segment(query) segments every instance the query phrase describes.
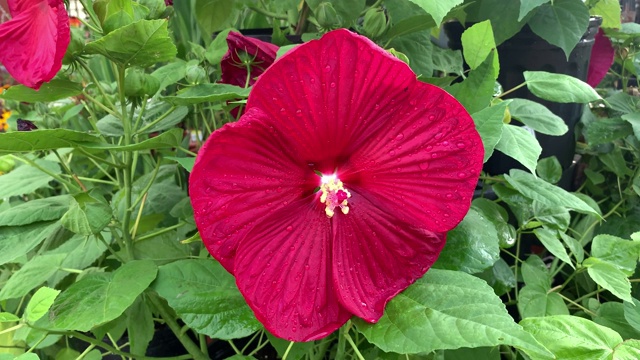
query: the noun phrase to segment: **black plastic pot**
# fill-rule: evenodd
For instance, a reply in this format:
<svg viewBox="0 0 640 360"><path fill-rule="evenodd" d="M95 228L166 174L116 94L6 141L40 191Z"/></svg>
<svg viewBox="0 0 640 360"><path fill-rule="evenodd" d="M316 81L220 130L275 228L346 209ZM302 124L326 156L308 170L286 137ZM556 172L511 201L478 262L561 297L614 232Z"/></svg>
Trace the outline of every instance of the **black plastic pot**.
<svg viewBox="0 0 640 360"><path fill-rule="evenodd" d="M570 55L568 61L563 51L559 47L552 45L537 35L526 25L515 35L497 47L500 61L500 73L498 81L506 91L524 82L523 71L542 71L570 75L586 82L590 57L595 36L602 21L601 17L592 17L586 32ZM550 136L537 133L535 134L542 148L541 158L556 156L564 169L563 176L559 184L562 188L571 189L574 168L573 163L575 151L575 136L574 129L582 114L583 104L563 104L546 101L535 96L525 87L513 92L506 97L522 98L531 100L542 104L555 114L562 118L570 129L564 136ZM485 165L483 170L492 175L507 173L513 168L524 169L518 162L500 152L495 152ZM448 44L451 49L457 50L462 48L460 39L464 28L461 23L447 23L443 28L449 39Z"/></svg>

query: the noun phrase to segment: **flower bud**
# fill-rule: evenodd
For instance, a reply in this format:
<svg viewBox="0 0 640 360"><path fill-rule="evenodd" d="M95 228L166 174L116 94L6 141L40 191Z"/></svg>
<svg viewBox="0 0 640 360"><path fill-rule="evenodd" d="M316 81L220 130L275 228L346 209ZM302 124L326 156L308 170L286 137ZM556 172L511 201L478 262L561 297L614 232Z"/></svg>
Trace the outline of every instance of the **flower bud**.
<svg viewBox="0 0 640 360"><path fill-rule="evenodd" d="M5 156L0 156L0 174L10 172L15 166L15 162L11 156L7 155Z"/></svg>
<svg viewBox="0 0 640 360"><path fill-rule="evenodd" d="M207 82L207 75L205 69L197 64L192 65L188 65L186 71L185 77L189 84L194 85L205 83Z"/></svg>
<svg viewBox="0 0 640 360"><path fill-rule="evenodd" d="M80 28L72 27L70 33L71 31L71 39L69 45L65 54L62 61L64 65L68 65L74 61L77 57L81 55L83 51L85 46L85 42L84 31Z"/></svg>
<svg viewBox="0 0 640 360"><path fill-rule="evenodd" d="M124 87L125 95L129 97L142 97L146 95L152 96L158 91L160 84L159 80L151 75L145 74L143 70L135 68L131 68L126 74Z"/></svg>
<svg viewBox="0 0 640 360"><path fill-rule="evenodd" d="M375 38L380 36L387 30L388 24L388 20L382 8L370 8L364 15L363 29L366 35L371 38Z"/></svg>
<svg viewBox="0 0 640 360"><path fill-rule="evenodd" d="M331 29L335 28L339 26L342 21L331 3L327 2L323 2L318 5L315 11L315 17L317 22L319 26L325 29Z"/></svg>

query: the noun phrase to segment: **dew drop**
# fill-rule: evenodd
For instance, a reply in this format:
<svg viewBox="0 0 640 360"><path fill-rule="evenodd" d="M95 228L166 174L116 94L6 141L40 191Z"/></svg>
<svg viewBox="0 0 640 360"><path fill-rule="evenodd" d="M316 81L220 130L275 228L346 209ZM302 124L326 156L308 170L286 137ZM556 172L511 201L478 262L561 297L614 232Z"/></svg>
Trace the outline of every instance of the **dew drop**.
<svg viewBox="0 0 640 360"><path fill-rule="evenodd" d="M437 140L441 139L444 135L445 134L438 132L440 133L438 133L433 137Z"/></svg>
<svg viewBox="0 0 640 360"><path fill-rule="evenodd" d="M285 108L281 108L280 111L282 113L286 112L285 111Z"/></svg>
<svg viewBox="0 0 640 360"><path fill-rule="evenodd" d="M444 196L448 199L452 199L453 198L453 194L449 193Z"/></svg>
<svg viewBox="0 0 640 360"><path fill-rule="evenodd" d="M458 142L456 145L457 147L461 149L465 147L466 146L464 142Z"/></svg>
<svg viewBox="0 0 640 360"><path fill-rule="evenodd" d="M336 83L335 82L331 82L330 85L331 88L335 88L336 87Z"/></svg>
<svg viewBox="0 0 640 360"><path fill-rule="evenodd" d="M438 155L437 153L433 153L432 152L431 157L435 159L436 157L437 159Z"/></svg>
<svg viewBox="0 0 640 360"><path fill-rule="evenodd" d="M367 307L367 304L365 302L361 302L361 306L363 307Z"/></svg>
<svg viewBox="0 0 640 360"><path fill-rule="evenodd" d="M435 120L435 115L429 115L428 119L431 121Z"/></svg>
<svg viewBox="0 0 640 360"><path fill-rule="evenodd" d="M395 151L393 150L391 150L388 152L390 156L394 156L395 155Z"/></svg>
<svg viewBox="0 0 640 360"><path fill-rule="evenodd" d="M378 110L380 107L380 105L376 103L374 107L375 110Z"/></svg>
<svg viewBox="0 0 640 360"><path fill-rule="evenodd" d="M293 227L291 226L289 226L285 229L290 232L291 231L293 230Z"/></svg>
<svg viewBox="0 0 640 360"><path fill-rule="evenodd" d="M464 178L466 177L466 173L464 172L460 172L456 175L460 178Z"/></svg>
<svg viewBox="0 0 640 360"><path fill-rule="evenodd" d="M429 167L429 163L425 162L419 164L419 168L422 170L427 170Z"/></svg>
<svg viewBox="0 0 640 360"><path fill-rule="evenodd" d="M296 116L300 117L302 114L301 108L300 110L299 108L296 112Z"/></svg>
<svg viewBox="0 0 640 360"><path fill-rule="evenodd" d="M449 144L449 142L447 141L443 141L442 144L444 146L448 146Z"/></svg>
<svg viewBox="0 0 640 360"><path fill-rule="evenodd" d="M331 66L330 65L326 65L324 69L325 72L329 72L331 70Z"/></svg>
<svg viewBox="0 0 640 360"><path fill-rule="evenodd" d="M315 83L315 78L310 78L310 83L313 84Z"/></svg>
<svg viewBox="0 0 640 360"><path fill-rule="evenodd" d="M404 135L401 133L396 136L396 140L400 141L401 140L404 138Z"/></svg>

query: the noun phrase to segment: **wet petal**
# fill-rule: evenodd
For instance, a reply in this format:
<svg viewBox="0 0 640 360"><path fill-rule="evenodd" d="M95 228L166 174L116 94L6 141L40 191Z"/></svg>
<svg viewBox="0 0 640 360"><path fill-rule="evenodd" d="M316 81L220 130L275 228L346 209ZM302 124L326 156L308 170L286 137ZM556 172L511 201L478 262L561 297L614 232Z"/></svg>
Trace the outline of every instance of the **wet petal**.
<svg viewBox="0 0 640 360"><path fill-rule="evenodd" d="M614 61L615 51L609 38L605 34L603 30L599 29L595 37L595 41L592 49L588 71L587 83L593 87L596 87L606 75Z"/></svg>
<svg viewBox="0 0 640 360"><path fill-rule="evenodd" d="M11 75L19 82L31 88L38 89L43 82L49 81L55 76L62 66L62 59L70 41L69 18L62 1L58 0L42 1L35 1L23 0L10 3L14 18L0 25L0 46L5 50L0 53L0 61Z"/></svg>
<svg viewBox="0 0 640 360"><path fill-rule="evenodd" d="M352 197L349 203L351 211L346 215L339 214L334 217L333 230L333 269L334 281L341 303L354 314L370 322L375 322L382 316L385 304L392 298L422 276L436 260L445 243L445 234L432 232L426 229L414 226L398 217L393 209L388 209L366 190L358 188L351 188Z"/></svg>
<svg viewBox="0 0 640 360"><path fill-rule="evenodd" d="M274 126L291 135L292 143L304 158L315 165L318 171L331 172L343 161L350 156L352 149L362 146L384 123L376 120L390 118L401 103L407 99L408 86L415 81L415 76L407 65L393 57L366 38L342 29L325 34L321 40L312 41L290 51L272 65L268 72L264 73L254 87L248 101L247 108L259 107L272 117L279 120Z"/></svg>
<svg viewBox="0 0 640 360"><path fill-rule="evenodd" d="M463 107L448 93L432 85L417 82L409 89L410 97L390 118L374 118L381 123L380 130L365 144L354 150L348 162L343 165L341 178L347 187L356 186L364 188L377 198L384 207L393 210L400 218L412 219L416 225L438 232L448 231L457 225L468 211L474 190L482 167L483 153L482 143L471 118Z"/></svg>
<svg viewBox="0 0 640 360"><path fill-rule="evenodd" d="M228 270L233 273L233 259L238 243L257 221L263 222L262 217L312 192L314 186L306 184L307 173L293 151L285 134L277 132L270 125L271 121L258 109L253 109L245 114L239 122L228 124L211 135L200 151L190 177L189 190L196 222L202 238L209 251Z"/></svg>
<svg viewBox="0 0 640 360"><path fill-rule="evenodd" d="M241 242L238 247L235 271L238 286L258 318L270 332L279 337L294 341L309 341L325 337L343 325L352 315L340 305L332 285L331 248L331 228L330 221L316 203L304 198L276 211L255 226Z"/></svg>

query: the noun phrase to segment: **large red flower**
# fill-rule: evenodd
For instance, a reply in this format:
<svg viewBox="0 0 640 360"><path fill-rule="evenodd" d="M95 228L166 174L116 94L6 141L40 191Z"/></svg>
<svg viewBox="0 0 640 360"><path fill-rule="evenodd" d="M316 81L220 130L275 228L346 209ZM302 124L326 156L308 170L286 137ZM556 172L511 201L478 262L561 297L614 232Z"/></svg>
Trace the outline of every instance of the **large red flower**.
<svg viewBox="0 0 640 360"><path fill-rule="evenodd" d="M588 70L587 83L595 88L604 78L614 62L615 51L611 42L602 29L599 29L598 33L596 34L590 58Z"/></svg>
<svg viewBox="0 0 640 360"><path fill-rule="evenodd" d="M248 86L254 85L257 77L263 73L275 60L278 46L254 38L246 37L237 32L229 32L227 39L228 50L221 61L221 81L219 82L244 87L247 83L247 77L249 76ZM247 70L246 62L250 62L250 74Z"/></svg>
<svg viewBox="0 0 640 360"><path fill-rule="evenodd" d="M15 79L22 84L38 90L42 83L49 81L55 76L62 66L62 59L70 41L69 18L62 0L9 0L8 3L12 19L0 25L0 62Z"/></svg>
<svg viewBox="0 0 640 360"><path fill-rule="evenodd" d="M296 48L274 63L257 81L248 99L246 112L237 123L228 124L212 134L199 153L190 180L190 192L197 225L206 246L213 256L236 277L237 285L260 321L275 335L295 341L309 341L327 336L354 315L371 322L379 320L388 301L423 275L436 260L445 242L445 232L456 226L467 213L483 160L482 144L471 117L455 99L439 88L420 82L406 64L391 56L369 40L346 30L336 30Z"/></svg>

